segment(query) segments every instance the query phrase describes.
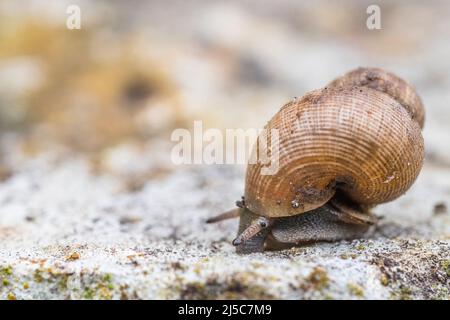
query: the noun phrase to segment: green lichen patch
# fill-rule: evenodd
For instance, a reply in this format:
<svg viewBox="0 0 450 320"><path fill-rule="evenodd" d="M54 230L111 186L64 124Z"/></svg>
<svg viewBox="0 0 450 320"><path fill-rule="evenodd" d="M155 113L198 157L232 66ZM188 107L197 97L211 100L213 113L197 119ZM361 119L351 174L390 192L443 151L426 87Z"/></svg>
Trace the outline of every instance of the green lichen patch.
<svg viewBox="0 0 450 320"><path fill-rule="evenodd" d="M12 267L8 265L9 266L5 266L1 267L0 272L0 276L11 276L13 272L13 271Z"/></svg>
<svg viewBox="0 0 450 320"><path fill-rule="evenodd" d="M43 269L39 268L40 269L36 269L33 276L35 282L40 283L44 281L43 273Z"/></svg>
<svg viewBox="0 0 450 320"><path fill-rule="evenodd" d="M215 276L208 278L206 282L195 281L187 282L179 287L180 297L182 299L204 299L208 300L215 299L276 299L273 295L267 292L267 289L253 282L254 275L251 273L244 272L246 273L235 273L224 279L220 279Z"/></svg>
<svg viewBox="0 0 450 320"><path fill-rule="evenodd" d="M389 284L389 277L384 273L382 273L380 277L380 283L384 286L388 286Z"/></svg>
<svg viewBox="0 0 450 320"><path fill-rule="evenodd" d="M13 279L13 271L12 267L8 265L9 266L4 266L0 268L0 290L1 288L2 287L10 287Z"/></svg>
<svg viewBox="0 0 450 320"><path fill-rule="evenodd" d="M446 277L450 277L450 260L445 260L441 261L441 267L446 274L448 276Z"/></svg>
<svg viewBox="0 0 450 320"><path fill-rule="evenodd" d="M85 284L83 292L82 298L90 300L95 299L100 299L109 300L113 298L114 292L115 287L113 283L113 278L111 274L107 273L99 276L93 276L90 282Z"/></svg>
<svg viewBox="0 0 450 320"><path fill-rule="evenodd" d="M450 291L448 288L444 288L440 287L442 288L436 288L435 293L436 291L435 297L434 295L433 300L450 300Z"/></svg>
<svg viewBox="0 0 450 320"><path fill-rule="evenodd" d="M329 285L329 279L330 281L327 271L322 267L315 267L311 272L306 279L307 282L305 287L304 285L302 289L307 289L312 286L315 289L320 291L328 287Z"/></svg>
<svg viewBox="0 0 450 320"><path fill-rule="evenodd" d="M448 297L447 292L450 290L449 273L450 260L448 258L448 245L442 242L432 250L425 246L426 242L420 241L404 240L398 242L398 250L390 252L387 254L374 254L373 263L378 266L380 273L380 280L381 284L390 289L390 298L403 300L412 299L440 299Z"/></svg>
<svg viewBox="0 0 450 320"><path fill-rule="evenodd" d="M412 290L412 289L406 286L401 286L397 292L396 290L393 294L393 298L401 300L411 300Z"/></svg>
<svg viewBox="0 0 450 320"><path fill-rule="evenodd" d="M364 289L358 284L352 283L348 283L347 286L348 292L349 290L350 295L360 298L364 297Z"/></svg>
<svg viewBox="0 0 450 320"><path fill-rule="evenodd" d="M17 300L17 298L15 294L11 292L9 293L8 293L6 297L8 301L9 300Z"/></svg>
<svg viewBox="0 0 450 320"><path fill-rule="evenodd" d="M35 269L31 268L28 272L28 276L20 275L15 276L12 267L0 267L0 293L4 299L12 298L11 294L20 299L25 298L57 297L62 298L85 299L112 299L114 296L119 297L120 293L115 289L120 287L113 282L113 276L109 273L90 272L88 273L83 270L76 272L69 271L63 266L47 266L43 263L39 263Z"/></svg>

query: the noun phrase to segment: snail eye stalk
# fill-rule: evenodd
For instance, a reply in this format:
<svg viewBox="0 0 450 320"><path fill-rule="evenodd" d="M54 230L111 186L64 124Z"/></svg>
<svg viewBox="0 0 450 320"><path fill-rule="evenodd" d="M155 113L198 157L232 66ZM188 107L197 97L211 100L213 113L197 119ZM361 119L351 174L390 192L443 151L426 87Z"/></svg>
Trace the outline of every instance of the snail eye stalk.
<svg viewBox="0 0 450 320"><path fill-rule="evenodd" d="M231 219L239 217L239 209L233 209L228 211L227 211L214 217L210 218L206 220L206 223L216 223L224 220Z"/></svg>
<svg viewBox="0 0 450 320"><path fill-rule="evenodd" d="M269 227L271 224L271 220L265 217L260 217L251 223L239 236L234 239L232 243L234 246L238 246L244 243L249 240L257 234L264 229Z"/></svg>

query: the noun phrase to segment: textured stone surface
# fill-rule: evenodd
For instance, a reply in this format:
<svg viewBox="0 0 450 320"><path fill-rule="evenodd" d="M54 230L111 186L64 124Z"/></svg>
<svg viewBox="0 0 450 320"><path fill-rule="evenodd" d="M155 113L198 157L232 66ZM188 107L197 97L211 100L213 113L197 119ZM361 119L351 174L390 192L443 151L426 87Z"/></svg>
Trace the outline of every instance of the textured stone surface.
<svg viewBox="0 0 450 320"><path fill-rule="evenodd" d="M173 170L158 181L146 183L141 189L130 192L123 186L123 180L112 174L93 175L89 162L83 159L57 158L46 155L20 163L14 175L0 185L0 277L2 281L0 292L1 298L193 298L252 298L325 299L366 298L370 299L407 298L448 299L450 286L450 213L434 213L434 205L448 199L450 189L450 171L427 166L411 191L397 201L377 208L374 212L383 217L379 226L364 239L331 243L322 243L283 251L243 256L236 255L230 241L236 233L237 221L230 221L208 226L203 222L209 216L232 205L242 192L242 169L229 167L203 167Z"/></svg>

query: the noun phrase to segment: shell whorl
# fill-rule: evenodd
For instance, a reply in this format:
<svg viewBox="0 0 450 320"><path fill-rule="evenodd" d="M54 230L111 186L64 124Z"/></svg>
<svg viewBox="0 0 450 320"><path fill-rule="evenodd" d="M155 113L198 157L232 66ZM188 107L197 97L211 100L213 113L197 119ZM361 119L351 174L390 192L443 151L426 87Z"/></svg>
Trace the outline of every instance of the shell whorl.
<svg viewBox="0 0 450 320"><path fill-rule="evenodd" d="M360 86L368 87L385 93L389 95L399 102L408 112L414 120L418 122L419 126L423 128L425 117L425 111L421 99L414 88L414 87L401 78L394 74L378 68L364 68L360 67L337 78L328 85L329 87Z"/></svg>
<svg viewBox="0 0 450 320"><path fill-rule="evenodd" d="M391 201L405 192L412 184L420 172L424 157L422 136L420 126L410 115L406 108L389 95L366 86L357 87L333 86L310 92L300 99L289 102L268 122L266 128L269 133L272 128L278 130L278 138L271 147L271 156L279 158L279 169L274 175L264 175L260 173L264 164L248 164L246 177L245 198L246 207L256 214L269 217L279 217L295 215L320 207L332 198L338 189L356 203L370 205ZM260 148L265 144L256 144Z"/></svg>

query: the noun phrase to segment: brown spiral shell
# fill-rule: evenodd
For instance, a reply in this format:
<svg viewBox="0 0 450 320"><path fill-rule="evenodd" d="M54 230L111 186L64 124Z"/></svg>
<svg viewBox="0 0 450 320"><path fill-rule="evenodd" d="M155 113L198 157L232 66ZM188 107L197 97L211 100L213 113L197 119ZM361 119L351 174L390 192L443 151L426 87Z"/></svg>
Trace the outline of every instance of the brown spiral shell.
<svg viewBox="0 0 450 320"><path fill-rule="evenodd" d="M266 127L270 135L271 129L278 129L278 138L275 145L269 147L272 157L279 157L279 169L274 175L263 175L261 171L264 166L260 163L248 165L246 175L245 204L248 209L259 215L269 217L279 217L295 215L318 208L330 200L335 194L337 190L358 204L373 205L393 200L403 194L412 184L420 172L424 158L423 141L419 124L412 118L408 109L394 98L389 95L366 86L334 86L310 92L300 99L292 101L283 106L268 123ZM267 152L259 139L254 151ZM393 88L388 84L385 88Z"/></svg>
<svg viewBox="0 0 450 320"><path fill-rule="evenodd" d="M349 72L333 81L328 85L329 87L342 86L365 86L386 93L398 101L410 114L412 118L418 122L421 128L423 128L425 117L424 107L420 98L415 89L408 83L394 74L378 68L359 68Z"/></svg>

